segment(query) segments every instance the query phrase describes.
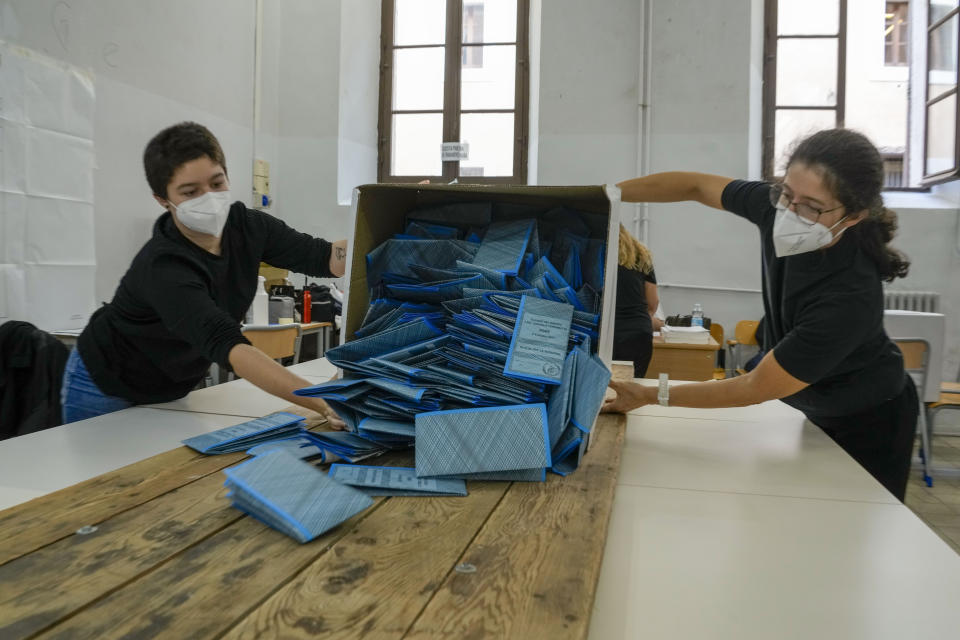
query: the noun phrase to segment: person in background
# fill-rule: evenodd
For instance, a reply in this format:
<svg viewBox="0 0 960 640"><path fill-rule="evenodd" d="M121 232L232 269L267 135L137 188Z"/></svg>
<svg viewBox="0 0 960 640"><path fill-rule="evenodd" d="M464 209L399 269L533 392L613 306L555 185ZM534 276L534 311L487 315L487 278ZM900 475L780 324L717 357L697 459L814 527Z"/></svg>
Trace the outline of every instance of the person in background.
<svg viewBox="0 0 960 640"><path fill-rule="evenodd" d="M295 231L274 216L249 208L232 198L224 154L218 140L206 127L187 121L160 131L146 146L143 157L146 178L155 200L166 210L154 223L152 236L135 257L111 300L92 315L67 363L61 393L64 424L141 404L166 402L186 396L203 378L213 361L272 394L325 415L334 427L343 428L343 423L322 399L296 397L292 391L312 384L289 371L250 344L241 331L240 322L254 298L260 261L316 277L341 277L345 269L346 240L332 243Z"/></svg>
<svg viewBox="0 0 960 640"><path fill-rule="evenodd" d="M896 215L883 206L883 162L875 146L863 135L843 128L820 131L800 142L789 159L783 179L773 183L745 181L698 173L668 172L628 180L620 184L624 202L669 202L690 200L731 212L755 224L760 232L764 315L760 347L765 353L755 368L744 376L718 381L677 385L663 391L629 382L610 382L618 395L605 403L605 410L623 412L651 403L702 408L743 406L779 398L803 412L902 502L905 495L919 410L917 391L905 371L901 352L884 332L882 282L906 276L910 262L889 244L896 230Z"/></svg>
<svg viewBox="0 0 960 640"><path fill-rule="evenodd" d="M634 378L640 378L644 376L652 356L652 343L654 328L654 315L659 303L652 257L648 249L620 225L618 249L618 265L613 354L615 360L633 361L634 367Z"/></svg>

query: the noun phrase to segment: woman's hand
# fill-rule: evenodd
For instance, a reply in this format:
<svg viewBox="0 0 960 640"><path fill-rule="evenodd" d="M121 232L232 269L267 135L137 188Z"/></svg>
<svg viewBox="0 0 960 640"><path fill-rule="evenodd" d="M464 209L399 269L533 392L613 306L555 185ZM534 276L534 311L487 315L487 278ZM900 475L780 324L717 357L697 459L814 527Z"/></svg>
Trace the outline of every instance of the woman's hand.
<svg viewBox="0 0 960 640"><path fill-rule="evenodd" d="M343 431L347 429L347 425L324 400L317 398L314 410L321 415L325 417L330 427L334 430Z"/></svg>
<svg viewBox="0 0 960 640"><path fill-rule="evenodd" d="M656 393L658 388L645 386L632 382L610 380L609 386L617 393L616 397L606 399L600 411L604 412L625 413L631 410L649 404L657 403Z"/></svg>

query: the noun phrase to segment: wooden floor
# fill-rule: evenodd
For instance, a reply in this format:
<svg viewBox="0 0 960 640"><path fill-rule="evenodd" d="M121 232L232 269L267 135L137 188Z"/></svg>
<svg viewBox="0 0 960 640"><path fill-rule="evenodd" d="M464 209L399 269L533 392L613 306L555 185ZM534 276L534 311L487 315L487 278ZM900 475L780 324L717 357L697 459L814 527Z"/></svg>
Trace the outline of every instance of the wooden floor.
<svg viewBox="0 0 960 640"><path fill-rule="evenodd" d="M464 498L378 498L373 506L315 541L301 545L229 506L220 470L243 459L243 453L205 457L183 447L0 512L0 638L257 638L344 637L367 638L585 638L602 558L624 434L624 416L601 415L594 429L592 446L579 471L565 478L549 474L547 483L468 483L470 495Z"/></svg>

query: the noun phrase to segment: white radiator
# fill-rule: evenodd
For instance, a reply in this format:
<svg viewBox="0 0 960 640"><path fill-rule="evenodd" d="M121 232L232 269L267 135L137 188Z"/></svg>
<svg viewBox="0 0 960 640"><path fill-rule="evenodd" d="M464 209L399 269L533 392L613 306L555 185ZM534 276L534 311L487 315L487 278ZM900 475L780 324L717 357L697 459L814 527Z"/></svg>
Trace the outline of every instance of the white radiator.
<svg viewBox="0 0 960 640"><path fill-rule="evenodd" d="M884 309L914 311L936 313L940 313L940 294L936 292L922 291L892 290L884 290Z"/></svg>

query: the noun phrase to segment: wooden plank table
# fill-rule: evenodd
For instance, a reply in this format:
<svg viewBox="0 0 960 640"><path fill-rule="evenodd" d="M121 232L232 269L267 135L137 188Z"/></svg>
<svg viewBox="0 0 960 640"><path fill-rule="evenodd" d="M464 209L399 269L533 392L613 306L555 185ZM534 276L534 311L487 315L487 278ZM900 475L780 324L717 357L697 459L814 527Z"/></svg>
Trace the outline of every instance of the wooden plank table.
<svg viewBox="0 0 960 640"><path fill-rule="evenodd" d="M593 429L591 449L577 472L564 478L550 474L546 483L469 482L467 498L378 498L372 507L304 546L232 508L224 493L222 469L244 460L244 453L205 457L184 446L0 512L0 638L297 638L301 637L428 638L586 638L601 563L624 436L624 415L601 415ZM409 452L404 459L383 457L383 464L411 464Z"/></svg>

